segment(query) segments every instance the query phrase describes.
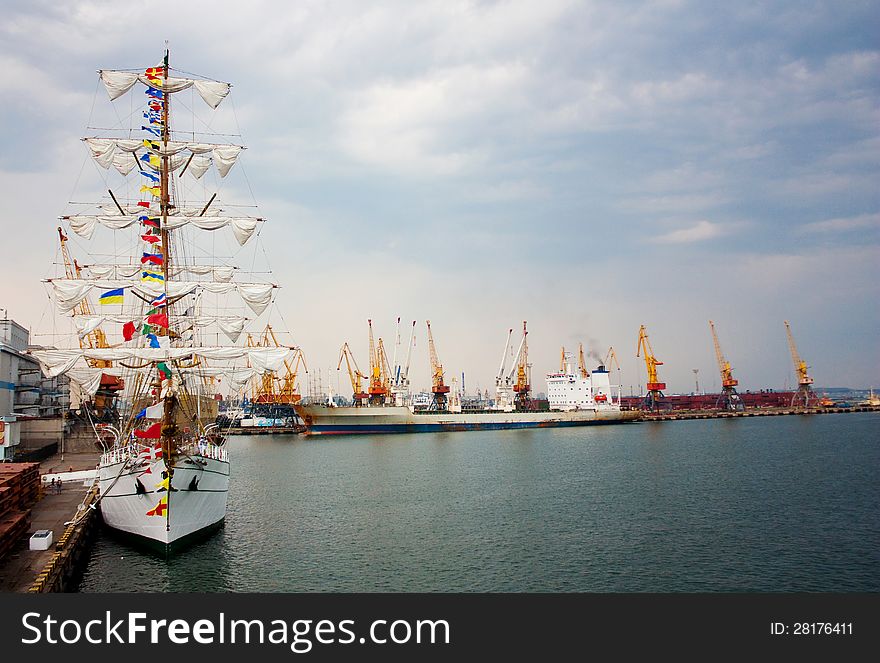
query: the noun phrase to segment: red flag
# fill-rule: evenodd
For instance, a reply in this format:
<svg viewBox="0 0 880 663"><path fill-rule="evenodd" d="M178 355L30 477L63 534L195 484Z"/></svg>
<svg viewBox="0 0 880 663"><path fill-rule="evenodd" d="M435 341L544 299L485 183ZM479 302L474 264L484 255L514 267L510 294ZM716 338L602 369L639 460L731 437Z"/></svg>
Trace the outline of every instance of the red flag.
<svg viewBox="0 0 880 663"><path fill-rule="evenodd" d="M125 323L122 330L123 336L125 341L130 341L135 334L136 328L135 323L130 321Z"/></svg>
<svg viewBox="0 0 880 663"><path fill-rule="evenodd" d="M150 202L146 201L140 201L136 204L139 206L149 208L151 204Z"/></svg>
<svg viewBox="0 0 880 663"><path fill-rule="evenodd" d="M166 509L168 505L168 500L167 496L163 496L155 507L146 513L147 516L163 516Z"/></svg>
<svg viewBox="0 0 880 663"><path fill-rule="evenodd" d="M162 426L161 422L157 422L145 430L135 430L134 433L136 437L143 439L159 439L161 436Z"/></svg>
<svg viewBox="0 0 880 663"><path fill-rule="evenodd" d="M161 241L161 237L154 235L142 235L141 238L145 241L154 244Z"/></svg>
<svg viewBox="0 0 880 663"><path fill-rule="evenodd" d="M146 319L147 324L156 325L167 329L169 325L168 317L166 313L155 313L157 314L148 315Z"/></svg>

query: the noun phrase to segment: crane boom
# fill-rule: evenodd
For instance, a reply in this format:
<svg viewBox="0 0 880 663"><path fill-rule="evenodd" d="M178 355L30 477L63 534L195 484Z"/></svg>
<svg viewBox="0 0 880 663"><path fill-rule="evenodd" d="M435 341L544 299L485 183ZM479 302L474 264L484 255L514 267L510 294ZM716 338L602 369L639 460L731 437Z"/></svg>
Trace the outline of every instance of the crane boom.
<svg viewBox="0 0 880 663"><path fill-rule="evenodd" d="M719 397L717 405L729 410L739 411L744 409L744 404L741 399L736 390L736 386L739 382L733 377L731 366L723 354L713 322L709 319L709 324L713 339L717 362L721 376L722 387L722 391Z"/></svg>
<svg viewBox="0 0 880 663"><path fill-rule="evenodd" d="M606 354L606 356L603 364L606 368L610 370L611 366L612 359L617 366L618 371L622 370L615 352L614 351L613 346L611 346Z"/></svg>
<svg viewBox="0 0 880 663"><path fill-rule="evenodd" d="M384 397L390 392L391 373L386 352L384 346L381 336L378 340L377 355L377 361L380 371L380 381L384 402Z"/></svg>
<svg viewBox="0 0 880 663"><path fill-rule="evenodd" d="M415 343L415 338L414 334L416 325L415 319L412 324L410 340L407 353L407 357L405 365L402 376L404 382L408 381L408 373L410 366L411 353Z"/></svg>
<svg viewBox="0 0 880 663"><path fill-rule="evenodd" d="M439 360L436 350L431 330L430 321L426 321L429 347L429 356L432 375L432 391L435 405L437 409L446 409L447 398L446 394L450 392L450 387L444 384L444 374L442 365Z"/></svg>
<svg viewBox="0 0 880 663"><path fill-rule="evenodd" d="M365 376L361 373L353 356L347 342L341 348L339 361L336 370L340 370L343 360L345 361L353 392L353 400L355 405L359 406L368 398L368 394L364 393L361 385L361 381Z"/></svg>
<svg viewBox="0 0 880 663"><path fill-rule="evenodd" d="M369 340L369 355L370 369L368 393L371 404L379 404L383 403L387 394L387 390L383 382L382 369L379 354L374 339L371 320L368 320Z"/></svg>
<svg viewBox="0 0 880 663"><path fill-rule="evenodd" d="M521 357L526 340L525 331L514 357L514 360L505 378L508 382L512 381L514 373L517 372L520 364Z"/></svg>
<svg viewBox="0 0 880 663"><path fill-rule="evenodd" d="M580 377L584 378L588 377L589 373L587 369L586 364L583 347L583 343L579 343L579 348L578 365Z"/></svg>
<svg viewBox="0 0 880 663"><path fill-rule="evenodd" d="M647 374L647 381L646 406L652 410L656 408L658 399L663 397L662 390L666 388L666 384L659 381L657 367L664 364L655 357L650 343L645 325L640 325L639 338L637 348L637 357L642 355L645 362Z"/></svg>
<svg viewBox="0 0 880 663"><path fill-rule="evenodd" d="M514 329L510 327L507 339L505 343L504 349L501 361L498 372L496 376L496 385L500 386L504 379L504 372L508 351L513 330Z"/></svg>
<svg viewBox="0 0 880 663"><path fill-rule="evenodd" d="M525 408L530 396L530 366L528 362L527 325L526 320L523 323L523 334L516 360L514 365L516 370L517 377L513 389L516 395L515 402L518 409Z"/></svg>
<svg viewBox="0 0 880 663"><path fill-rule="evenodd" d="M788 342L792 358L798 378L798 385L809 385L813 383L813 379L808 374L808 367L806 363L800 356L796 346L790 326L789 321L783 321L786 329Z"/></svg>
<svg viewBox="0 0 880 663"><path fill-rule="evenodd" d="M818 403L818 399L812 389L813 379L808 373L808 367L805 361L801 357L797 349L791 329L788 321L784 321L787 334L788 343L798 380L798 390L793 396L791 405L802 404L804 408L814 406Z"/></svg>
<svg viewBox="0 0 880 663"><path fill-rule="evenodd" d="M709 319L709 324L712 334L716 358L721 376L722 384L723 388L735 387L739 382L733 378L731 366L724 356L720 346L717 334L713 321Z"/></svg>
<svg viewBox="0 0 880 663"><path fill-rule="evenodd" d="M396 329L396 335L393 356L392 361L393 373L391 376L391 384L394 386L398 386L400 377L400 367L397 362L397 356L400 345L401 336L400 335L400 321L401 319L398 315Z"/></svg>
<svg viewBox="0 0 880 663"><path fill-rule="evenodd" d="M647 384L648 391L661 390L666 388L665 383L659 382L658 374L656 366L663 365L663 362L657 360L653 353L645 325L641 325L640 330L639 340L637 348L637 358L642 354L646 365L648 379Z"/></svg>

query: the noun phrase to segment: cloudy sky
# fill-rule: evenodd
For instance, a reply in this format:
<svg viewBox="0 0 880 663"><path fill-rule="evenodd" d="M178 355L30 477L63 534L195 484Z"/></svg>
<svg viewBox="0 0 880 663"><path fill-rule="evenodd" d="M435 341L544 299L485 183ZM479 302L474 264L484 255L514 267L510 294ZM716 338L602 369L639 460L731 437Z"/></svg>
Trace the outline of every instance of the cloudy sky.
<svg viewBox="0 0 880 663"><path fill-rule="evenodd" d="M4 79L1 216L5 240L2 307L35 332L48 333L57 325L42 284L56 256L56 218L101 185L78 137L94 134L103 110L129 101L110 103L94 72L100 68L139 68L157 64L168 39L174 67L235 84L224 111L249 148L221 192L225 201L239 195L269 219L247 261L267 261L281 289L271 319L305 350L313 375L320 369L336 384L339 346L347 340L366 365L366 318L390 346L397 316L418 323L412 375L417 386L429 385L424 320L429 318L447 375L465 373L468 388L491 386L508 330L527 320L535 387L544 390L542 375L556 366L561 345L574 349L580 340L601 356L613 344L620 359L625 392L644 381L644 366L635 356L638 326L645 323L670 392L691 392L695 367L705 390L720 386L707 320L713 319L742 389L791 386L795 380L782 322L788 319L818 386L880 387L878 304L880 276L880 7L874 2L572 2L564 0L477 2L41 2L6 2L0 42Z"/></svg>

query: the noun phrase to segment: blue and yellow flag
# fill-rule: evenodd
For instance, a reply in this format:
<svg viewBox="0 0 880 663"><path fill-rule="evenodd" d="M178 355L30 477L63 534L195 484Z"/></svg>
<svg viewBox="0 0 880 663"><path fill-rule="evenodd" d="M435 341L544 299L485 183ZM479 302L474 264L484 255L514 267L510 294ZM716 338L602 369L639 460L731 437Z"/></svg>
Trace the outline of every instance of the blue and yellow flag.
<svg viewBox="0 0 880 663"><path fill-rule="evenodd" d="M142 281L157 282L164 282L164 276L160 273L149 271L142 271Z"/></svg>
<svg viewBox="0 0 880 663"><path fill-rule="evenodd" d="M102 294L99 298L99 304L122 304L124 300L124 288L121 288L108 291Z"/></svg>

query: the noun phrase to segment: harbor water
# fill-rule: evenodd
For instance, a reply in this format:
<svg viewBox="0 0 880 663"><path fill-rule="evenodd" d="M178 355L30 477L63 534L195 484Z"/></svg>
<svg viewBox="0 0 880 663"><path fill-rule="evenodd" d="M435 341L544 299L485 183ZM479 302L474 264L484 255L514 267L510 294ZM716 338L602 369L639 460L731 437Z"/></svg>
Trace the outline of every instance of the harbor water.
<svg viewBox="0 0 880 663"><path fill-rule="evenodd" d="M225 528L166 562L101 533L79 587L82 592L152 591L339 592L880 592L880 412L645 423L601 427L322 438L267 436L231 437L232 476Z"/></svg>

